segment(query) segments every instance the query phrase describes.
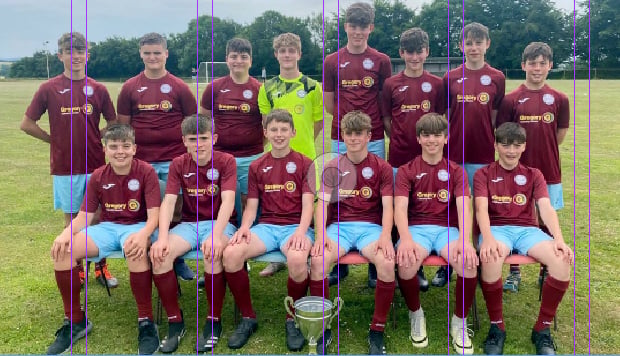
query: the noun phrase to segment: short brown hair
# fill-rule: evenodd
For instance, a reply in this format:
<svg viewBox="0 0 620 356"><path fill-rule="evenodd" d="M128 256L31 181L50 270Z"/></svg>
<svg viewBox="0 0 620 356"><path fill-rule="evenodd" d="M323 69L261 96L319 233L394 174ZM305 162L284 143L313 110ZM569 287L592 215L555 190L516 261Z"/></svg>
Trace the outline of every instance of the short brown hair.
<svg viewBox="0 0 620 356"><path fill-rule="evenodd" d="M463 42L469 37L475 40L483 40L487 41L490 39L489 35L489 31L486 26L476 22L472 22L464 26L462 32L462 36L459 40L459 42Z"/></svg>
<svg viewBox="0 0 620 356"><path fill-rule="evenodd" d="M301 54L301 42L300 38L297 34L291 33L284 33L275 37L273 41L273 49L277 52L279 48L286 47L293 47L297 49Z"/></svg>
<svg viewBox="0 0 620 356"><path fill-rule="evenodd" d="M400 39L400 49L409 53L420 52L424 49L429 49L429 38L427 33L420 28L416 27L407 30L402 33Z"/></svg>
<svg viewBox="0 0 620 356"><path fill-rule="evenodd" d="M345 13L345 22L350 24L364 27L374 23L375 14L375 10L370 4L362 2L358 2L353 4L348 7Z"/></svg>
<svg viewBox="0 0 620 356"><path fill-rule="evenodd" d="M282 109L273 109L270 113L266 115L265 119L263 121L263 128L266 129L270 123L274 121L277 122L286 123L290 124L291 128L294 129L294 123L293 118L289 111Z"/></svg>
<svg viewBox="0 0 620 356"><path fill-rule="evenodd" d="M140 38L139 42L139 46L140 48L145 45L156 45L160 44L165 49L167 49L167 42L166 38L161 35L161 34L153 32L144 35Z"/></svg>
<svg viewBox="0 0 620 356"><path fill-rule="evenodd" d="M519 124L514 122L505 122L498 127L495 131L495 142L501 144L522 144L526 142L526 132L524 128Z"/></svg>
<svg viewBox="0 0 620 356"><path fill-rule="evenodd" d="M102 139L105 145L107 142L112 140L115 141L129 141L135 144L135 134L134 130L130 125L126 124L112 124L107 127Z"/></svg>
<svg viewBox="0 0 620 356"><path fill-rule="evenodd" d="M436 113L427 113L422 116L416 123L416 136L420 136L422 134L429 134L433 135L442 133L447 136L449 127L447 119L443 115Z"/></svg>
<svg viewBox="0 0 620 356"><path fill-rule="evenodd" d="M85 50L89 47L84 35L78 32L68 32L70 33L65 33L59 38L58 43L58 52L62 54L65 49L70 51L72 47L77 50Z"/></svg>
<svg viewBox="0 0 620 356"><path fill-rule="evenodd" d="M250 58L252 55L252 46L250 42L246 39L240 38L233 38L227 42L226 49L226 56L228 56L230 52L245 53L249 54Z"/></svg>
<svg viewBox="0 0 620 356"><path fill-rule="evenodd" d="M364 112L357 110L346 113L342 118L340 127L342 132L361 132L365 130L371 132L372 127L371 122L371 117Z"/></svg>
<svg viewBox="0 0 620 356"><path fill-rule="evenodd" d="M187 117L182 121L181 127L183 136L195 134L202 134L209 133L213 134L212 129L213 129L212 124L211 118L200 114L195 114Z"/></svg>
<svg viewBox="0 0 620 356"><path fill-rule="evenodd" d="M552 62L553 60L553 51L549 45L543 42L531 42L524 50L522 57L522 63L524 63L528 60L535 60L537 57L542 55L545 60Z"/></svg>

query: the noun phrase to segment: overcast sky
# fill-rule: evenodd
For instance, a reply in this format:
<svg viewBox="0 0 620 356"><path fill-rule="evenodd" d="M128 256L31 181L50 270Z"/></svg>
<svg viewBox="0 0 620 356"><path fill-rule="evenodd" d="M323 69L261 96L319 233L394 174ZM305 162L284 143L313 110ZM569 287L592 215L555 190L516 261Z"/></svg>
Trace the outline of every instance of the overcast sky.
<svg viewBox="0 0 620 356"><path fill-rule="evenodd" d="M73 8L70 0L0 0L0 58L28 56L45 48L44 42L49 41L49 50L53 53L56 47L55 43L62 33L70 31L72 25L74 31L85 33L90 41L98 42L113 36L128 37L138 37L147 32L174 33L185 32L189 21L197 15L210 14L220 18L231 19L239 23L248 24L256 17L268 10L275 10L285 15L303 18L313 13L321 13L324 3L326 13L334 13L338 11L338 2L342 9L357 0L213 0L213 8L210 1L198 0L188 0L73 0ZM555 0L559 7L566 11L572 11L574 0ZM431 0L403 0L409 7L414 9Z"/></svg>

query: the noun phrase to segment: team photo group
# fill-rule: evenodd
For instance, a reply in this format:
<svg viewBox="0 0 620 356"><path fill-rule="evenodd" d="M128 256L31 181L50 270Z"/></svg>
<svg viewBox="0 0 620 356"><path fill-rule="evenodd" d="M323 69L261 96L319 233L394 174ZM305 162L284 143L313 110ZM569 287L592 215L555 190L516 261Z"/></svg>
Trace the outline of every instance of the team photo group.
<svg viewBox="0 0 620 356"><path fill-rule="evenodd" d="M347 44L324 59L322 81L301 74L298 63L303 53L299 35L284 32L273 39L273 54L281 71L272 78L251 78L252 44L244 38L228 39L225 61L230 74L213 80L196 94L187 83L166 71L167 39L158 33L146 33L135 52L144 62L144 71L125 81L115 103L104 85L85 75L90 46L82 33L64 33L58 40L58 57L65 71L38 87L20 125L25 134L49 143L54 209L64 211L65 227L53 241L50 252L60 297L49 300L64 305L64 320L55 335L41 335L49 340L48 354L64 353L94 328L80 301L89 266L93 261L96 280L109 288L119 286L105 259L122 250L129 272L129 283L137 308L137 349L139 354L174 353L186 334L197 334L196 352L232 353L243 347L258 329L261 311L254 309L246 260L278 250L286 257L286 264L270 263L260 274L268 275L287 268L286 294L295 301L310 295L330 299L330 285L345 289L346 265L336 266L339 259L354 250L369 261L368 283L374 288L374 313L367 316L369 354L388 354L384 332L396 289L400 290L409 317L411 351L445 341L429 339L419 291L429 287L421 264L430 255L441 256L447 263L433 279L433 284L445 285L454 271L457 275L452 318L445 317L455 353L502 354L508 330L503 318L503 292L519 289L520 266L511 266L507 280L501 279L504 260L511 254L527 255L539 262L542 296L537 317L532 316L531 353L554 354L556 350L550 327L571 279L574 255L564 240L556 211L564 207L559 150L570 124L569 98L545 83L553 64L553 50L541 39L522 49L521 65L526 79L513 91L506 93L504 74L485 62L485 53L492 44L488 29L481 23L465 23L458 41L464 62L439 77L423 69L429 53L429 35L421 28L411 28L400 34L399 53L405 69L393 75L390 57L368 46L376 13L368 3L353 3L343 15ZM202 331L186 323L178 293L179 280L194 280L196 274L182 259L188 252L203 254L205 271L198 271L206 309ZM467 329L467 318L480 285L490 322L484 344L475 346ZM282 312L286 345L289 351L301 351L307 342L292 312ZM227 288L241 317L232 334L222 337L222 312ZM335 334L329 324L317 341L316 354L336 353ZM152 292L156 292L167 317L167 334L160 338L153 312ZM47 112L49 133L38 124Z"/></svg>

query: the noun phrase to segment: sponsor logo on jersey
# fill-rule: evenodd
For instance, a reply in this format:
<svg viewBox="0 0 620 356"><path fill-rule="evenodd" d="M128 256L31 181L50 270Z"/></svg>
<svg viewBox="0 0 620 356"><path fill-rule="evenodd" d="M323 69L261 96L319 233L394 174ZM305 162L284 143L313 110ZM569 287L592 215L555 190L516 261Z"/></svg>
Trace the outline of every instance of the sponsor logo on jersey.
<svg viewBox="0 0 620 356"><path fill-rule="evenodd" d="M304 110L304 105L299 104L294 107L294 111L295 113L300 115L303 114L303 113L305 109Z"/></svg>
<svg viewBox="0 0 620 356"><path fill-rule="evenodd" d="M491 182L496 183L503 181L503 177L498 177L496 178L491 180Z"/></svg>
<svg viewBox="0 0 620 356"><path fill-rule="evenodd" d="M512 203L513 199L513 197L509 196L504 196L492 195L491 198L491 202L497 204L508 204Z"/></svg>
<svg viewBox="0 0 620 356"><path fill-rule="evenodd" d="M554 114L549 112L547 112L542 115L542 121L546 123L550 123L554 121Z"/></svg>
<svg viewBox="0 0 620 356"><path fill-rule="evenodd" d="M219 186L216 184L212 184L209 184L206 189L208 195L211 196L216 196L219 192Z"/></svg>
<svg viewBox="0 0 620 356"><path fill-rule="evenodd" d="M207 170L206 175L208 179L214 181L219 179L219 171L215 168L211 168Z"/></svg>
<svg viewBox="0 0 620 356"><path fill-rule="evenodd" d="M406 85L402 86L400 89L399 87L399 92L403 92L408 89L408 85Z"/></svg>
<svg viewBox="0 0 620 356"><path fill-rule="evenodd" d="M142 92L148 89L149 88L145 86L141 86L140 88L135 91L142 93L140 92Z"/></svg>
<svg viewBox="0 0 620 356"><path fill-rule="evenodd" d="M264 168L261 170L265 173L269 172L273 167L274 166L268 166Z"/></svg>
<svg viewBox="0 0 620 356"><path fill-rule="evenodd" d="M373 176L374 172L372 168L370 167L364 167L362 170L362 175L365 179L369 179Z"/></svg>
<svg viewBox="0 0 620 356"><path fill-rule="evenodd" d="M417 192L416 194L416 198L420 200L429 200L437 198L437 193L433 192Z"/></svg>
<svg viewBox="0 0 620 356"><path fill-rule="evenodd" d="M543 102L548 105L550 105L554 104L555 100L554 96L550 94L544 94L543 97Z"/></svg>
<svg viewBox="0 0 620 356"><path fill-rule="evenodd" d="M78 106L74 107L61 107L60 109L61 115L68 115L75 114L79 114L82 112L83 108L84 107Z"/></svg>
<svg viewBox="0 0 620 356"><path fill-rule="evenodd" d="M428 82L423 82L421 85L421 90L426 93L427 93L431 92L432 88L432 85Z"/></svg>
<svg viewBox="0 0 620 356"><path fill-rule="evenodd" d="M340 68L346 68L347 65L351 63L348 61L340 64Z"/></svg>
<svg viewBox="0 0 620 356"><path fill-rule="evenodd" d="M444 169L440 169L437 174L437 178L441 181L444 182L449 180L449 173Z"/></svg>
<svg viewBox="0 0 620 356"><path fill-rule="evenodd" d="M527 97L526 98L518 99L518 101L521 105L522 104L526 102L531 98Z"/></svg>
<svg viewBox="0 0 620 356"><path fill-rule="evenodd" d="M486 104L489 100L489 94L485 92L481 92L478 96L478 101L483 104Z"/></svg>
<svg viewBox="0 0 620 356"><path fill-rule="evenodd" d="M223 93L227 93L231 91L230 89L220 89L220 92Z"/></svg>
<svg viewBox="0 0 620 356"><path fill-rule="evenodd" d="M431 106L431 102L428 100L423 100L421 104L421 106L424 112L428 112L430 110Z"/></svg>
<svg viewBox="0 0 620 356"><path fill-rule="evenodd" d="M94 92L94 90L92 86L87 85L83 87L83 93L88 96L92 96Z"/></svg>
<svg viewBox="0 0 620 356"><path fill-rule="evenodd" d="M66 94L64 93L71 91L69 90L71 89L68 88L58 91L59 94Z"/></svg>
<svg viewBox="0 0 620 356"><path fill-rule="evenodd" d="M482 75L480 78L480 83L483 85L487 86L491 84L491 79L489 75Z"/></svg>
<svg viewBox="0 0 620 356"><path fill-rule="evenodd" d="M296 172L297 167L295 163L291 161L289 161L286 165L285 167L287 172L290 174L292 174Z"/></svg>
<svg viewBox="0 0 620 356"><path fill-rule="evenodd" d="M160 102L160 109L167 112L172 110L172 105L168 100L164 100Z"/></svg>
<svg viewBox="0 0 620 356"><path fill-rule="evenodd" d="M522 206L526 204L527 203L527 199L525 195L520 193L513 196L512 200L516 205Z"/></svg>
<svg viewBox="0 0 620 356"><path fill-rule="evenodd" d="M162 84L160 87L161 94L162 93L166 94L171 92L172 89L170 85L166 83Z"/></svg>
<svg viewBox="0 0 620 356"><path fill-rule="evenodd" d="M459 84L463 82L463 81L469 79L466 77L461 78L457 79L457 83L459 83Z"/></svg>
<svg viewBox="0 0 620 356"><path fill-rule="evenodd" d="M424 173L421 173L417 175L416 174L416 179L419 180L425 176L426 175L428 174L426 172L422 172Z"/></svg>
<svg viewBox="0 0 620 356"><path fill-rule="evenodd" d="M136 179L131 179L128 183L128 189L132 191L135 191L139 190L140 186L140 184L138 180Z"/></svg>
<svg viewBox="0 0 620 356"><path fill-rule="evenodd" d="M372 77L368 76L367 76L365 77L364 77L362 82L363 86L368 87L369 87L373 86L374 82L374 79Z"/></svg>
<svg viewBox="0 0 620 356"><path fill-rule="evenodd" d="M374 62L369 58L367 58L363 60L362 64L364 69L369 70L373 68L374 66Z"/></svg>
<svg viewBox="0 0 620 356"><path fill-rule="evenodd" d="M288 181L284 184L284 188L287 192L291 193L295 191L296 190L296 186L295 182L291 181Z"/></svg>
<svg viewBox="0 0 620 356"><path fill-rule="evenodd" d="M92 114L93 112L93 107L89 102L88 104L84 104L82 107L82 112L88 115Z"/></svg>
<svg viewBox="0 0 620 356"><path fill-rule="evenodd" d="M479 98L475 95L469 94L464 95L462 94L457 94L457 102L461 102L472 103L477 101L478 99Z"/></svg>
<svg viewBox="0 0 620 356"><path fill-rule="evenodd" d="M127 204L128 208L129 211L134 212L138 211L140 208L140 203L135 199L130 199Z"/></svg>
<svg viewBox="0 0 620 356"><path fill-rule="evenodd" d="M347 171L343 172L339 175L342 177L343 177L349 174L350 172L351 171Z"/></svg>
<svg viewBox="0 0 620 356"><path fill-rule="evenodd" d="M106 211L111 212L120 212L124 211L127 205L126 203L107 203L107 201L104 205Z"/></svg>
<svg viewBox="0 0 620 356"><path fill-rule="evenodd" d="M108 183L110 184L106 184L102 185L102 189L108 190L115 186L115 184L113 183Z"/></svg>
<svg viewBox="0 0 620 356"><path fill-rule="evenodd" d="M527 182L527 178L523 175L519 174L519 175L514 176L514 182L518 185L522 186L526 184Z"/></svg>
<svg viewBox="0 0 620 356"><path fill-rule="evenodd" d="M244 103L240 105L239 108L242 113L249 113L250 111L250 105L246 103Z"/></svg>
<svg viewBox="0 0 620 356"><path fill-rule="evenodd" d="M245 99L251 99L253 96L253 92L251 90L247 89L245 90L244 90L242 94Z"/></svg>
<svg viewBox="0 0 620 356"><path fill-rule="evenodd" d="M186 178L189 178L195 175L196 173L191 172L193 173L188 173L183 175L185 179Z"/></svg>
<svg viewBox="0 0 620 356"><path fill-rule="evenodd" d="M307 92L305 90L301 89L302 90L298 90L296 93L299 98L304 98L307 94Z"/></svg>
<svg viewBox="0 0 620 356"><path fill-rule="evenodd" d="M360 192L360 196L367 199L371 197L372 197L372 190L370 187L364 186L366 187L362 187L359 192Z"/></svg>
<svg viewBox="0 0 620 356"><path fill-rule="evenodd" d="M443 203L448 202L449 200L449 193L446 189L442 189L437 192L437 200Z"/></svg>

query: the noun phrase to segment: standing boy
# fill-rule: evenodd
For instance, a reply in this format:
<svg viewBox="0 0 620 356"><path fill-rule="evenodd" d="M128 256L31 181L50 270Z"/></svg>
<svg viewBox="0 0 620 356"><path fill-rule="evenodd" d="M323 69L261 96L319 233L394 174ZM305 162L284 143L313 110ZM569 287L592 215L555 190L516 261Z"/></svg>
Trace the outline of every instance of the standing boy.
<svg viewBox="0 0 620 356"><path fill-rule="evenodd" d="M151 294L152 278L147 249L151 241L151 236L157 227L160 199L159 186L156 173L148 163L133 158L136 151L133 129L128 125L110 125L103 137L105 156L109 163L95 170L88 183L88 193L82 204L80 211L73 220L72 229L68 227L55 239L51 249L56 280L64 304L65 320L63 325L58 331L54 342L47 350L47 354L59 354L69 349L73 343L82 338L92 329L92 324L81 310L79 276L76 262L86 257L98 259L104 258L114 251L123 250L130 273L130 283L138 309L138 354L152 354L158 349L159 341L153 318ZM101 223L91 226L95 213L101 206Z"/></svg>
<svg viewBox="0 0 620 356"><path fill-rule="evenodd" d="M116 114L108 92L105 86L86 76L86 63L90 55L86 39L80 32L64 33L58 41L58 59L63 63L64 72L41 85L35 94L23 118L20 128L29 135L50 144L50 166L53 179L54 208L64 211L64 225L68 226L78 212L85 193L88 178L95 169L105 164L99 124L102 113L109 125L116 121ZM95 267L96 279L102 284L107 283L109 287L117 287L118 281L108 271L106 260L102 259ZM46 111L48 111L50 132L43 130L37 123ZM83 283L85 276L83 267L80 267L80 282Z"/></svg>

